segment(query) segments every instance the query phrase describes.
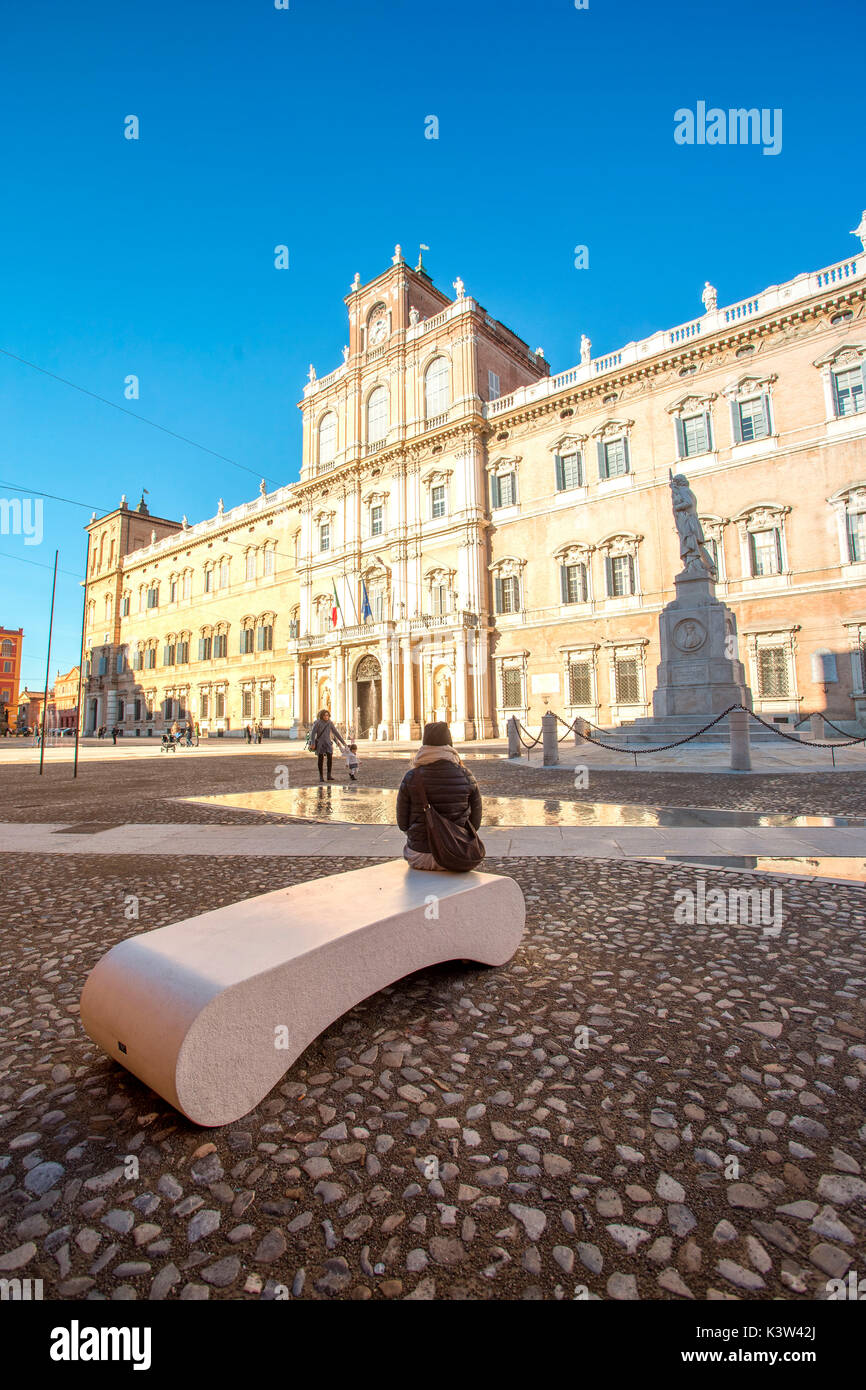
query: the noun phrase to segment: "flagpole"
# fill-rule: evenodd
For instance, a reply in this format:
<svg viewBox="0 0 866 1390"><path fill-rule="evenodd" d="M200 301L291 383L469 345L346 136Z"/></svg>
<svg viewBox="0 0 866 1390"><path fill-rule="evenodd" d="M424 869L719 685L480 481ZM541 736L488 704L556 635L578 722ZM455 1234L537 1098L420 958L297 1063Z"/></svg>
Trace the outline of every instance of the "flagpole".
<svg viewBox="0 0 866 1390"><path fill-rule="evenodd" d="M48 637L48 647L46 661L46 674L42 720L40 747L39 775L43 774L44 751L47 722L51 643L52 639L57 570L59 551L55 549L54 571Z"/></svg>
<svg viewBox="0 0 866 1390"><path fill-rule="evenodd" d="M350 585L349 593L352 603L353 611L355 618L355 624L360 626L357 609L355 604L353 588Z"/></svg>

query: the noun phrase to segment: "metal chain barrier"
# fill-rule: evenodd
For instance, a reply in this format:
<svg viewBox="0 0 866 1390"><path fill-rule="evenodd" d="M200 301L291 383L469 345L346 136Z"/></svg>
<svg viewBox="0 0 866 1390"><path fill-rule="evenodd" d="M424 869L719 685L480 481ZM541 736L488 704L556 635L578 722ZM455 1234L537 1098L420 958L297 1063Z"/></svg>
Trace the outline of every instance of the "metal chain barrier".
<svg viewBox="0 0 866 1390"><path fill-rule="evenodd" d="M582 733L575 728L577 718L568 726L560 715L554 712L554 717L567 731L556 741L561 744L570 732L590 744L611 751L629 753L635 756L669 750L693 741L727 717L732 711L740 710L779 737L796 743L800 746L807 746L824 749L830 748L832 755L836 748L866 743L866 738L848 738L844 742L833 745L810 740L782 732L777 726L768 722L741 704L733 704L707 724L692 734L664 745L644 748L611 744ZM526 744L522 738L520 740L524 747L531 749L541 741L542 735L538 735L531 744ZM520 738L520 729L532 737L520 722L515 720ZM604 732L586 719L585 724L599 732Z"/></svg>

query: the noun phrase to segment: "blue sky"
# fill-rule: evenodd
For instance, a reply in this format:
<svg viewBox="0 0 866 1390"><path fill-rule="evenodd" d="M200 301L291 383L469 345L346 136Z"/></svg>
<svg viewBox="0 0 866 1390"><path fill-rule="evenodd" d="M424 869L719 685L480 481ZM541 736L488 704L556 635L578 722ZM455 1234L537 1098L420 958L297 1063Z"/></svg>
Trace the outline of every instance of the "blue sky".
<svg viewBox="0 0 866 1390"><path fill-rule="evenodd" d="M18 496L10 484L82 501L88 510L46 499L42 544L0 534L0 625L26 629L24 677L36 686L42 679L54 547L62 553L52 670L78 659L85 524L91 508L110 510L125 491L134 505L146 485L152 512L195 520L254 495L261 474L281 484L297 478L300 454L299 399L311 360L321 375L337 366L347 331L343 300L356 269L366 281L387 266L396 241L411 258L422 240L433 279L448 291L458 273L471 293L561 370L577 361L580 332L590 334L594 355L699 314L702 283L710 278L722 304L850 254L866 191L862 176L860 90L850 74L863 66L862 4L833 0L819 8L803 0L733 0L722 9L679 1L593 0L580 12L571 0L389 0L291 0L287 12L265 0L152 0L146 5L46 0L6 5L0 18L0 498ZM759 147L679 146L673 141L674 111L703 101L709 106L783 109L782 153L765 157ZM16 361L11 353L244 465L222 462ZM124 117L140 117L140 140L123 139ZM289 245L290 269L274 269L274 246ZM574 269L574 246L589 247L589 270ZM130 373L141 381L138 402L123 398ZM424 139L426 116L439 118L439 140Z"/></svg>

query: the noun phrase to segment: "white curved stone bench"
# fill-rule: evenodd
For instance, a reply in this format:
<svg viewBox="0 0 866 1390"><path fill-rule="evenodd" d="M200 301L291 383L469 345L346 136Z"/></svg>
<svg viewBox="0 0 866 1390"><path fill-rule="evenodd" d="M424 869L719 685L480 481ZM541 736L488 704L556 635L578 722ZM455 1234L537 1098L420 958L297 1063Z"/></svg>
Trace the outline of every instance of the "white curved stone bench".
<svg viewBox="0 0 866 1390"><path fill-rule="evenodd" d="M195 1123L205 1126L222 1126L245 1115L261 1101L314 1039L346 1011L384 987L424 967L462 957L497 967L508 961L521 943L526 908L519 885L510 878L477 872L462 875L413 871L401 860L280 889L128 939L112 948L87 976L80 1003L81 1021L94 1042Z"/></svg>

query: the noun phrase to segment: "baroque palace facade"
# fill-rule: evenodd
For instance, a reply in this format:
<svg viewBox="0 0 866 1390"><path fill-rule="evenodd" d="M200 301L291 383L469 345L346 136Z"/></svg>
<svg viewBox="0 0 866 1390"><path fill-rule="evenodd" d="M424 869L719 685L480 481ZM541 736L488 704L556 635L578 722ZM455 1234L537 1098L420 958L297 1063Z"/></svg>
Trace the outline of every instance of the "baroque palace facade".
<svg viewBox="0 0 866 1390"><path fill-rule="evenodd" d="M617 726L652 712L660 609L671 599L679 558L668 483L671 470L688 476L718 572L717 594L736 612L740 647L756 710L772 720L824 709L834 720L866 719L866 251L721 308L708 284L701 317L596 358L584 337L579 365L553 376L545 359L494 318L455 281L453 300L437 289L421 263L412 270L397 247L390 268L364 286L357 275L348 295L349 338L342 365L320 380L312 369L303 397L303 457L300 479L192 526L122 505L88 527L83 728L119 723L127 734L149 733L175 718L196 717L206 733L233 733L256 721L269 730L298 732L327 704L339 725L359 737L416 738L425 720L447 718L460 740L502 734L509 714L534 724L547 709Z"/></svg>

